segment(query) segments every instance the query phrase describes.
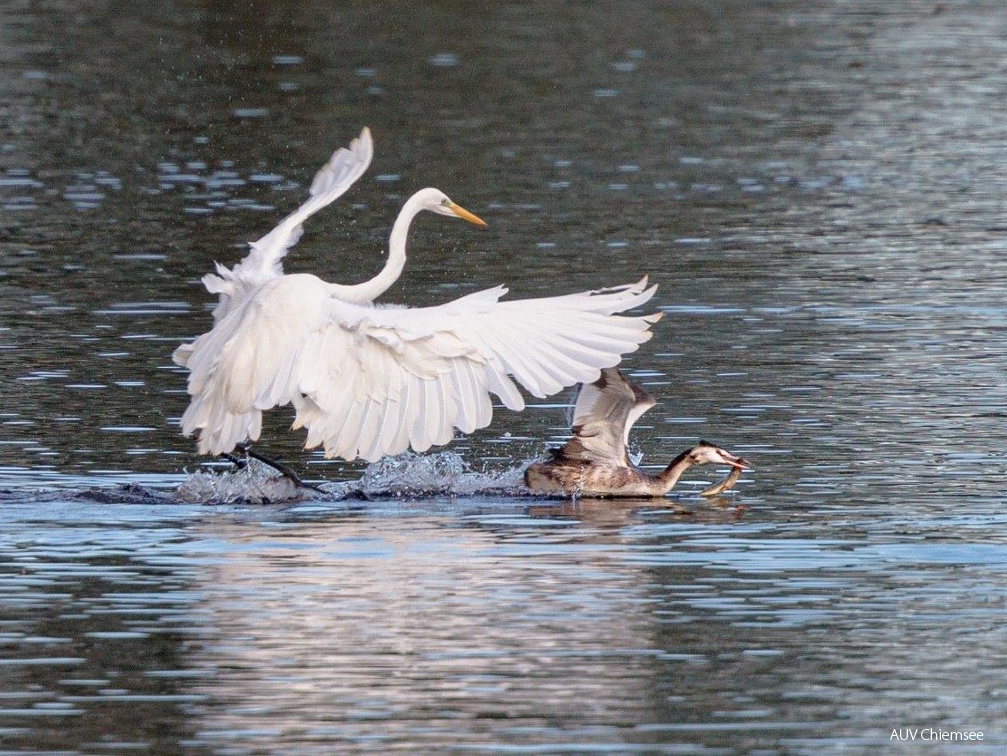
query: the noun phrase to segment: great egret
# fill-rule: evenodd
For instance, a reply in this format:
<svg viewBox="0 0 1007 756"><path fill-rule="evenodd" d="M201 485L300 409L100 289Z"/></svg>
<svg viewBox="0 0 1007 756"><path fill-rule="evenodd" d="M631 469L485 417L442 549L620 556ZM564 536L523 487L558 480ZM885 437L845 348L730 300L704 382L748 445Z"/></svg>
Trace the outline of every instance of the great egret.
<svg viewBox="0 0 1007 756"><path fill-rule="evenodd" d="M313 179L308 200L260 240L252 243L250 253L231 270L219 265L201 280L209 292L219 294L212 330L174 351L174 362L189 369L188 392L192 399L180 422L185 435L198 431L201 454L224 454L246 440L258 440L263 410L290 403L295 409L293 428L307 428L306 449L324 444L325 456L374 461L384 455L449 443L455 428L467 433L491 423L491 391L512 411L526 406L511 376L535 397L544 397L576 383L594 381L600 372L650 338L649 328L661 315L620 316L616 314L647 303L656 289L641 282L609 289L538 299L499 301L507 290L499 285L438 306L417 308L373 304L399 277L406 260L406 235L412 219L423 210L486 225L435 188L421 189L406 202L391 229L388 262L375 278L355 286L336 285L309 274L283 274L281 260L300 236L304 220L342 195L367 169L374 149L366 127L347 149L338 149Z"/></svg>
<svg viewBox="0 0 1007 756"><path fill-rule="evenodd" d="M603 369L599 378L593 383L582 386L575 404L572 431L575 436L560 449L554 449L552 459L532 464L525 472L525 484L535 492L595 497L623 496L652 497L666 495L689 466L707 464L725 464L733 468L727 478L703 491L701 495L713 495L731 488L742 470L751 469L746 461L705 441L676 456L664 471L655 476L643 472L628 459L627 446L631 427L656 401L639 387L628 382L615 367Z"/></svg>

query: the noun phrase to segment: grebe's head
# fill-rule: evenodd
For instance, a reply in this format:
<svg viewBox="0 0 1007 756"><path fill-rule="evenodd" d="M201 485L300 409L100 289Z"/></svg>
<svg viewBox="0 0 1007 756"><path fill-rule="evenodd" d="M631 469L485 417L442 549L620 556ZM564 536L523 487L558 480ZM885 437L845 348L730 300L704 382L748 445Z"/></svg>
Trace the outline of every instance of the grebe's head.
<svg viewBox="0 0 1007 756"><path fill-rule="evenodd" d="M689 460L693 465L712 464L719 464L726 465L743 470L748 470L752 469L747 461L725 450L705 441L702 441L689 452Z"/></svg>

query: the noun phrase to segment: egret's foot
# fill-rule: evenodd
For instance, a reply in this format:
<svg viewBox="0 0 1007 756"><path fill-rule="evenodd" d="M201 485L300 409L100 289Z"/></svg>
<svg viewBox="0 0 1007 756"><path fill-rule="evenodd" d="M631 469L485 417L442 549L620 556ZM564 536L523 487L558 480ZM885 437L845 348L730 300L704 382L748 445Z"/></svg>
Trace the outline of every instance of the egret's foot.
<svg viewBox="0 0 1007 756"><path fill-rule="evenodd" d="M326 493L320 486L304 481L289 467L277 461L258 453L252 449L251 444L240 444L235 447L245 458L241 458L229 453L221 455L232 462L240 469L246 467L249 459L254 459L274 469L293 482L295 486L312 490L322 493Z"/></svg>

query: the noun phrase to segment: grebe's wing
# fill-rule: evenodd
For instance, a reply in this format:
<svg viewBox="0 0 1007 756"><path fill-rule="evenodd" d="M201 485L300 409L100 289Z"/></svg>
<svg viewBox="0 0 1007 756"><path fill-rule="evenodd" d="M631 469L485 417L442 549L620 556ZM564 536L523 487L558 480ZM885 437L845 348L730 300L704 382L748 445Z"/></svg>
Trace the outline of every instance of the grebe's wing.
<svg viewBox="0 0 1007 756"><path fill-rule="evenodd" d="M562 458L630 465L627 448L630 429L637 420L656 403L655 399L638 386L629 383L615 366L603 369L599 378L594 383L582 385L575 404L572 426L574 437L560 451Z"/></svg>

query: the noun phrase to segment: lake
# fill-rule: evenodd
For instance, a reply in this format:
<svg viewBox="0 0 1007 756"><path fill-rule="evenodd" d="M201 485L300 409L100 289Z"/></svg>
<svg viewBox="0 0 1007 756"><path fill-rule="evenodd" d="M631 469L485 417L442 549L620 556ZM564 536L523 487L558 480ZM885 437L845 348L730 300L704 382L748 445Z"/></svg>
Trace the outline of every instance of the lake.
<svg viewBox="0 0 1007 756"><path fill-rule="evenodd" d="M543 3L160 3L12 2L0 13L0 726L4 751L256 753L264 752L775 753L909 751L1002 752L1007 742L1007 513L1004 508L1007 180L1007 13L965 0ZM517 484L522 467L567 437L570 393L532 402L522 414L497 407L492 425L430 454L367 467L302 450L286 408L272 412L258 447L331 491L287 497L259 472L200 457L177 427L186 404L185 373L170 362L173 348L209 328L212 300L198 282L216 261L229 265L303 199L316 168L367 124L377 149L370 172L338 202L312 219L285 267L355 284L380 270L393 217L412 191L434 185L489 222L487 231L428 215L414 223L405 274L383 300L422 307L504 283L515 297L548 296L651 278L663 320L623 369L659 401L635 427L633 447L651 471L702 437L752 461L735 490L709 501L696 495L723 471L691 469L668 501L564 501L528 497Z"/></svg>

